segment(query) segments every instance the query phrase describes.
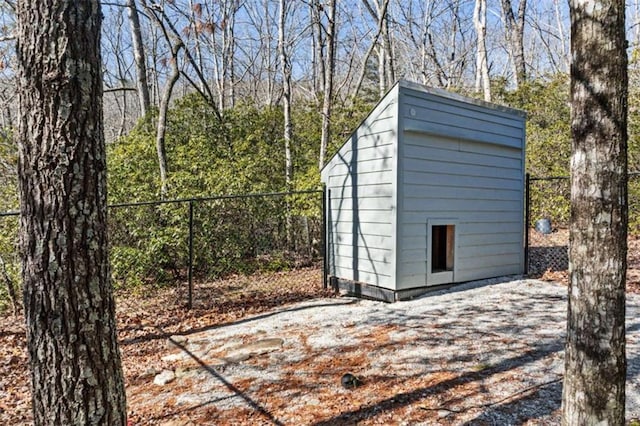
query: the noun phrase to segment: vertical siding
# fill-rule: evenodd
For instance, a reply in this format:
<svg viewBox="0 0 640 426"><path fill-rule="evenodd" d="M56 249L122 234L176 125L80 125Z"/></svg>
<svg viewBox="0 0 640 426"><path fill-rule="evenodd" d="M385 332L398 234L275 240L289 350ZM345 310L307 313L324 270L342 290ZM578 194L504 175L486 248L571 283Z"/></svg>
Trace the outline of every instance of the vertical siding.
<svg viewBox="0 0 640 426"><path fill-rule="evenodd" d="M345 143L322 171L322 180L326 185L331 198L328 204L328 261L330 274L337 277L388 288L395 288L395 232L396 198L394 190L397 180L396 160L397 140L397 86L384 98Z"/></svg>
<svg viewBox="0 0 640 426"><path fill-rule="evenodd" d="M400 139L398 252L397 288L404 289L427 285L427 219L449 219L457 222L456 260L454 281L458 282L523 272L523 260L524 118L513 113L406 89L401 91L399 107L401 135Z"/></svg>

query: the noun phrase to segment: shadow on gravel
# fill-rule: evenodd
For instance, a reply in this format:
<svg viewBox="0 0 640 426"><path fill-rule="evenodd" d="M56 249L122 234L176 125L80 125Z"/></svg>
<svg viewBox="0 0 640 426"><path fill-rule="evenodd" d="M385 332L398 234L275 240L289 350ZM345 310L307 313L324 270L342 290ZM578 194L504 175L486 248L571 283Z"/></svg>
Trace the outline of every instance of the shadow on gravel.
<svg viewBox="0 0 640 426"><path fill-rule="evenodd" d="M348 299L325 300L262 314L249 318L177 334L187 335L199 331L221 328L234 324L247 324L247 330L262 321L277 322L281 313L297 311L316 322L310 325L306 320L279 331L278 336L289 342L274 358L257 359L243 364L246 371L261 371L266 375L247 386L239 368L223 375L224 370L207 364L206 355L197 355L180 342L173 342L205 371L205 380L216 382L216 394L204 395L199 404L187 408L176 406L165 418L188 411L197 415L199 408L230 398L239 399L249 414L240 420L237 406L221 410L223 420L235 419L238 424L289 424L293 418L305 418L296 424L328 425L353 424L374 419L393 423L394 416L408 414L413 422L430 420L435 424L521 424L527 420L554 421L561 403L562 353L564 349L566 295L564 289L543 285L540 292L535 282L523 282L519 285L479 292L463 291L497 283L493 282L447 290L448 296L398 304L364 303ZM634 302L627 308L628 355L628 379L633 382L640 374L640 361L637 332L640 328L640 306ZM352 371L361 376L365 385L356 392L345 394L339 387L341 374ZM299 402L305 398L317 401L316 405L333 407L321 413L302 417L306 409ZM333 311L334 316L314 317L309 309L345 305L345 312ZM300 412L294 417L287 409L294 403ZM158 337L169 338L159 326L156 330ZM223 385L225 396L217 398L219 385Z"/></svg>
<svg viewBox="0 0 640 426"><path fill-rule="evenodd" d="M181 343L169 338L173 345L179 348L185 353L189 355L197 364L210 375L222 384L231 392L236 396L240 397L247 405L257 413L265 418L272 424L278 426L284 426L284 424L280 421L264 406L252 398L228 380L221 374L212 367L204 362L192 352L190 351ZM227 398L221 398L219 399L210 401L191 408L195 409ZM162 416L158 419L168 418L181 412L180 411L176 411Z"/></svg>
<svg viewBox="0 0 640 426"><path fill-rule="evenodd" d="M559 380L540 387L536 392L530 393L520 398L485 408L483 412L473 419L464 423L464 426L471 426L481 424L513 424L514 421L518 424L528 421L542 418L550 415L561 407L562 382L559 378Z"/></svg>
<svg viewBox="0 0 640 426"><path fill-rule="evenodd" d="M277 315L288 312L295 312L320 307L340 305L347 305L357 303L357 300L349 300L347 301L337 301L333 303L311 304L304 306L292 307L256 315L235 321L194 328L185 331L172 333L159 332L146 334L145 335L127 339L120 340L120 345L126 345L135 344L148 341L168 338L171 335L181 335L186 336L206 331L213 330L234 325L248 323L265 319ZM154 326L158 330L162 330L163 324Z"/></svg>
<svg viewBox="0 0 640 426"><path fill-rule="evenodd" d="M377 415L382 412L397 409L417 402L435 394L441 394L451 389L469 382L478 381L495 374L501 373L544 358L552 354L563 350L563 345L560 340L551 344L537 348L518 356L506 359L495 365L479 372L469 372L429 387L417 389L406 393L401 393L376 403L364 406L356 410L346 412L334 417L314 424L316 426L329 426L339 424L352 424ZM454 412L460 412L479 407L475 406L454 410L450 410L445 407L424 407L425 410L434 411L442 410Z"/></svg>

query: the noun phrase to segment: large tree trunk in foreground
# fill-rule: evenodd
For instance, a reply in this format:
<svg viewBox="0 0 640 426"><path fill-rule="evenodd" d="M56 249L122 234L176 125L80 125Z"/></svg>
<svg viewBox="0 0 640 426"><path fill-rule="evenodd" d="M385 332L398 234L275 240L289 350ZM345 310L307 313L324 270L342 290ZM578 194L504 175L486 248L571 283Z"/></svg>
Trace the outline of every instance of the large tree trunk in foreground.
<svg viewBox="0 0 640 426"><path fill-rule="evenodd" d="M106 226L106 182L105 149L102 120L102 83L100 45L101 10L98 0L73 1L69 0L22 0L17 2L18 30L17 58L20 85L19 162L19 177L21 204L21 222L20 239L23 262L24 298L32 383L32 400L35 425L122 425L126 424L125 393L117 343L113 296L109 278Z"/></svg>
<svg viewBox="0 0 640 426"><path fill-rule="evenodd" d="M623 0L570 0L571 14L573 59L571 77L573 151L571 163L572 206L570 234L570 284L563 398L563 425L624 424L625 404L625 301L627 218L627 69Z"/></svg>

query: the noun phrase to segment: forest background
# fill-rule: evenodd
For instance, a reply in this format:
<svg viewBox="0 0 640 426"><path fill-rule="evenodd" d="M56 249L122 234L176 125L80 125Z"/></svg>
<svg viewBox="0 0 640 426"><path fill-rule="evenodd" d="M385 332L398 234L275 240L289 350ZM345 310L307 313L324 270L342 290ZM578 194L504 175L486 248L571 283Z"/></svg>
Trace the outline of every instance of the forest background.
<svg viewBox="0 0 640 426"><path fill-rule="evenodd" d="M570 148L569 91L569 14L567 2L559 0L221 0L199 2L195 0L116 0L102 2L104 19L102 41L104 80L104 126L108 147L108 192L109 204L215 195L319 189L319 169L397 79L403 78L527 111L527 171L534 176L568 176ZM17 100L15 76L15 0L0 0L0 212L17 210L17 147L13 138ZM640 1L626 2L629 64L629 171L640 171ZM112 271L117 278L150 264L173 245L180 221L168 209L162 219L166 229L143 248L112 247ZM19 265L16 249L17 219L0 216L0 272L18 283ZM140 229L149 226L150 218L132 217ZM8 303L4 285L0 289L0 309ZM640 198L640 184L630 185L631 197ZM556 203L561 215L568 215L568 202Z"/></svg>

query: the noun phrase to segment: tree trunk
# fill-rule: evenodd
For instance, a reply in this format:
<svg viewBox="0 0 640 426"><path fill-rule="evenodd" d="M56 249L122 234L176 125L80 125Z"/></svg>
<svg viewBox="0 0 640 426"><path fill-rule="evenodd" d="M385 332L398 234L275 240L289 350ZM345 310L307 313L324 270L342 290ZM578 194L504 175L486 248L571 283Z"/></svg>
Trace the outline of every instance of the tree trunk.
<svg viewBox="0 0 640 426"><path fill-rule="evenodd" d="M291 148L292 136L291 109L292 94L291 87L291 63L286 51L285 40L285 32L287 0L279 0L279 7L278 34L278 47L283 83L283 94L282 98L283 104L284 125L283 134L285 153L285 183L287 192L292 191L292 179L293 169ZM286 211L285 216L287 249L293 249L292 240L293 242L291 207L287 198L286 203Z"/></svg>
<svg viewBox="0 0 640 426"><path fill-rule="evenodd" d="M322 119L321 138L319 160L319 168L323 169L330 133L333 91L335 64L336 28L336 0L330 0L328 7L329 11L326 39L327 47L326 63L324 67L325 74L324 83L324 92L322 112Z"/></svg>
<svg viewBox="0 0 640 426"><path fill-rule="evenodd" d="M221 30L219 44L219 57L214 59L214 72L218 90L218 108L221 112L228 107L232 107L235 100L234 78L235 54L236 44L234 30L236 15L239 5L237 0L224 0L220 2L221 15L221 20L219 26ZM216 49L215 30L211 35L211 45L214 49L214 56Z"/></svg>
<svg viewBox="0 0 640 426"><path fill-rule="evenodd" d="M172 71L165 85L159 107L158 119L156 137L156 149L158 160L161 184L160 193L161 199L165 199L168 192L168 169L165 142L167 115L170 101L173 89L179 77L180 73L178 66L178 53L183 46L181 42L176 42L171 49L172 56L170 60Z"/></svg>
<svg viewBox="0 0 640 426"><path fill-rule="evenodd" d="M386 67L386 50L384 45L379 45L377 49L378 65L378 87L379 97L382 98L386 92L386 89L388 84L386 78L387 78Z"/></svg>
<svg viewBox="0 0 640 426"><path fill-rule="evenodd" d="M24 0L17 3L18 31L17 56L20 94L19 147L20 233L28 352L30 359L34 421L35 425L126 425L125 393L116 333L114 301L109 276L106 223L106 173L105 146L102 121L102 84L100 42L101 13L99 0L78 1L64 0L52 1Z"/></svg>
<svg viewBox="0 0 640 426"><path fill-rule="evenodd" d="M194 62L200 70L204 70L204 59L201 37L200 37L202 30L198 24L205 19L202 15L202 7L201 3L194 3L194 0L189 0L189 35L193 40ZM201 81L198 85L198 91L203 93L206 91L205 82Z"/></svg>
<svg viewBox="0 0 640 426"><path fill-rule="evenodd" d="M216 106L213 92L208 83L204 71L197 60L192 54L183 41L181 33L179 32L173 19L168 15L163 7L159 7L158 3L152 3L150 7L145 0L141 0L141 5L149 12L148 14L153 20L158 28L162 33L166 42L171 48L172 73L169 77L165 90L170 98L173 87L179 76L180 71L177 67L177 56L180 49L184 48L184 55L187 62L191 67L198 79L197 81L191 77L192 73L182 73L189 84L209 103L218 119L221 119L221 109Z"/></svg>
<svg viewBox="0 0 640 426"><path fill-rule="evenodd" d="M554 14L560 42L560 54L563 64L565 68L558 71L560 72L567 73L570 68L570 63L571 59L569 54L567 53L565 32L564 28L564 24L561 13L560 8L560 0L553 0L554 6Z"/></svg>
<svg viewBox="0 0 640 426"><path fill-rule="evenodd" d="M357 98L359 92L364 81L367 69L367 64L371 55L377 44L380 36L383 30L384 24L386 20L379 19L377 25L376 32L373 39L362 60L362 66L358 78L356 79L355 86L353 93L352 98ZM386 16L389 0L384 0L380 10L380 16Z"/></svg>
<svg viewBox="0 0 640 426"><path fill-rule="evenodd" d="M149 77L150 97L151 106L158 104L160 95L160 73L158 68L160 63L160 28L150 28L149 32L151 37L150 43L151 44Z"/></svg>
<svg viewBox="0 0 640 426"><path fill-rule="evenodd" d="M321 8L318 0L311 0L309 4L309 12L311 21L310 25L312 36L312 68L313 92L314 98L318 99L320 93L324 91L324 81L325 75L324 71L325 61L325 41L321 19L320 7Z"/></svg>
<svg viewBox="0 0 640 426"><path fill-rule="evenodd" d="M284 130L283 135L285 151L285 177L286 191L292 190L292 171L293 167L292 162L291 146L292 136L291 111L291 64L286 52L285 43L285 30L286 0L279 0L279 7L278 36L278 47L281 67L282 71L283 89L283 100Z"/></svg>
<svg viewBox="0 0 640 426"><path fill-rule="evenodd" d="M519 0L517 21L513 12L511 0L501 0L502 9L505 20L505 31L507 40L509 47L511 59L514 71L514 81L516 89L526 81L526 66L524 52L524 26L527 0Z"/></svg>
<svg viewBox="0 0 640 426"><path fill-rule="evenodd" d="M474 10L473 20L477 36L476 76L476 82L475 86L476 92L480 92L481 87L483 92L485 101L491 101L490 81L488 68L486 44L485 40L486 34L486 0L476 0Z"/></svg>
<svg viewBox="0 0 640 426"><path fill-rule="evenodd" d="M450 51L451 53L448 58L448 65L446 75L446 88L450 89L460 84L460 78L461 80L460 71L456 73L456 68L460 68L461 71L463 67L458 67L456 62L460 62L456 55L460 55L457 47L458 29L461 26L459 13L460 1L457 0L451 4L452 14L452 21L449 39L450 41Z"/></svg>
<svg viewBox="0 0 640 426"><path fill-rule="evenodd" d="M627 65L625 35L625 8L623 0L570 0L572 34L571 41L573 61L571 75L572 128L573 146L571 170L570 281L562 411L564 425L592 425L596 424L623 425L625 417L625 296L627 236Z"/></svg>
<svg viewBox="0 0 640 426"><path fill-rule="evenodd" d="M224 13L223 48L223 61L224 67L223 72L224 88L227 98L227 105L232 108L235 106L235 55L236 46L235 33L234 29L235 25L236 13L239 7L238 0L229 0L223 3Z"/></svg>
<svg viewBox="0 0 640 426"><path fill-rule="evenodd" d="M380 20L383 21L382 40L382 46L385 52L385 71L386 75L385 77L386 83L385 92L380 95L383 96L392 84L394 84L396 79L395 66L395 62L394 58L392 40L390 32L389 20L387 7L384 3L384 0L376 0L376 12Z"/></svg>
<svg viewBox="0 0 640 426"><path fill-rule="evenodd" d="M264 26L260 28L264 35L265 40L262 45L264 53L264 62L263 66L266 71L267 99L266 105L273 106L276 102L277 97L275 93L276 79L276 71L277 71L273 65L274 61L272 58L273 51L272 47L273 41L273 35L271 30L272 26L272 21L270 11L270 0L264 0L263 8L264 12Z"/></svg>
<svg viewBox="0 0 640 426"><path fill-rule="evenodd" d="M144 117L148 112L150 108L150 98L147 80L146 59L142 38L138 12L135 0L127 0L127 4L132 40L132 45L134 56L134 60L136 67L136 76L137 90L139 98L140 114Z"/></svg>
<svg viewBox="0 0 640 426"><path fill-rule="evenodd" d="M374 1L375 9L369 2L369 0L363 0L363 5L370 15L377 23L381 29L381 43L376 44L377 49L378 69L378 86L379 96L383 97L392 81L390 79L393 72L389 70L389 66L392 62L390 55L390 41L388 33L388 21L386 7L383 15L383 4L377 0Z"/></svg>

